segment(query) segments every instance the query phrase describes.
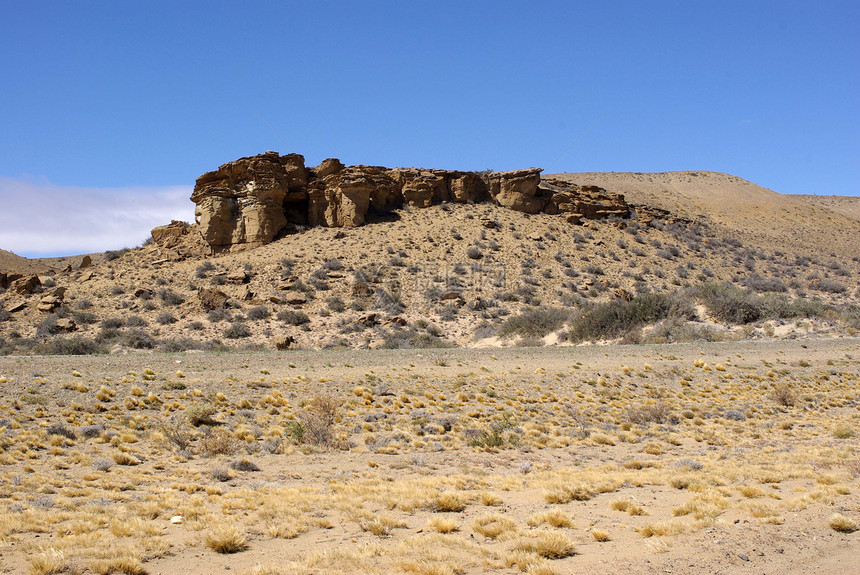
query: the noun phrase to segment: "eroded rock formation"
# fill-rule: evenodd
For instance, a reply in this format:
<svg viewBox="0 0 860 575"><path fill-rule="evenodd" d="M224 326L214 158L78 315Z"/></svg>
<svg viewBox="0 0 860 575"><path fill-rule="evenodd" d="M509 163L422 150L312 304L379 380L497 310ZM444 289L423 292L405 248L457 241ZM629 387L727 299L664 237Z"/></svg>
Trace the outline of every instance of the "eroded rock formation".
<svg viewBox="0 0 860 575"><path fill-rule="evenodd" d="M305 168L303 156L297 154L279 155L274 151L225 164L198 178L191 198L196 204L195 215L202 238L215 251L258 246L271 242L291 224L336 227L362 226L369 211L384 211L403 206L425 208L441 202L478 202L490 200L514 210L530 213L568 214L568 221L577 223L582 218L595 219L629 215L629 209L623 197L593 186L581 187L559 181L541 181L539 167L505 172L470 172L407 168L392 169L376 166L345 166L335 158L327 159L315 168ZM177 227L164 234L168 238L180 231Z"/></svg>

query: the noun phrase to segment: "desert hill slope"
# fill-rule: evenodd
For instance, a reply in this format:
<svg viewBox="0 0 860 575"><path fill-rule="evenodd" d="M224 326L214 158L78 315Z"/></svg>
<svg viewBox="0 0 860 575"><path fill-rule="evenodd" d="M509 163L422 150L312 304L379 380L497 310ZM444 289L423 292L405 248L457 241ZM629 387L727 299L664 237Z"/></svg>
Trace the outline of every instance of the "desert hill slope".
<svg viewBox="0 0 860 575"><path fill-rule="evenodd" d="M860 199L829 196L812 201L813 196L783 195L730 174L702 171L654 173L569 173L550 176L581 185L596 185L623 194L629 203L655 206L686 217L704 216L720 226L728 233L733 233L752 244L777 249L799 244L821 253L834 253L840 257L855 257L860 251Z"/></svg>
<svg viewBox="0 0 860 575"><path fill-rule="evenodd" d="M0 249L0 272L22 274L45 273L51 271L50 267L38 259L28 259L13 253L6 250Z"/></svg>
<svg viewBox="0 0 860 575"><path fill-rule="evenodd" d="M269 244L213 254L196 225L170 224L171 236L160 236L137 249L107 253L83 270L75 258L65 258L72 269L40 272L41 285L28 291L17 284L0 293L0 348L4 353L106 351L235 347L270 348L279 345L292 348L541 345L587 341L676 341L724 338L838 336L860 330L860 221L803 199L781 195L731 175L701 172L659 174L564 174L544 177L545 182L563 180L626 195L630 216L573 222L563 214L521 212L491 202L447 202L368 213L365 224L347 229L291 224ZM593 331L612 317L628 324Z"/></svg>
<svg viewBox="0 0 860 575"><path fill-rule="evenodd" d="M827 195L798 195L797 197L808 203L843 215L852 219L860 221L860 197Z"/></svg>

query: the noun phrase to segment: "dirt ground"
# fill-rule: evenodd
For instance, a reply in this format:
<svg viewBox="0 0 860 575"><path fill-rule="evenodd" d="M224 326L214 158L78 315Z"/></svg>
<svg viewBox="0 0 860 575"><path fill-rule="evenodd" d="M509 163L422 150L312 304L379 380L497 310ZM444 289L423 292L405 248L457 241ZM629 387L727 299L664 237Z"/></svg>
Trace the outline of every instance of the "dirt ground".
<svg viewBox="0 0 860 575"><path fill-rule="evenodd" d="M536 348L148 354L69 357L0 357L0 573L162 573L166 574L391 573L847 573L856 570L860 514L860 339Z"/></svg>

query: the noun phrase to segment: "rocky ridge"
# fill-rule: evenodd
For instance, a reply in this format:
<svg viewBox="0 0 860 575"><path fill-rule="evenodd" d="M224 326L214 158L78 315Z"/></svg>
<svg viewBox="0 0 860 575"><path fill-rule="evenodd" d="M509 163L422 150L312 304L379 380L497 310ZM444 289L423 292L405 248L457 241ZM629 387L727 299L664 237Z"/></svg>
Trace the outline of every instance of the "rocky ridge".
<svg viewBox="0 0 860 575"><path fill-rule="evenodd" d="M292 226L356 227L363 225L369 212L384 212L398 207L425 208L444 202L471 203L490 201L513 210L528 213L565 214L569 223L580 223L581 219L600 219L612 216L627 217L631 211L621 194L610 193L596 186L581 186L559 180L541 181L540 167L501 172L468 172L433 169L399 168L360 165L344 166L338 159L330 158L313 168L306 167L302 155L267 152L227 163L197 179L191 199L196 205L195 215L201 237L213 252L257 247L270 243ZM185 231L176 226L168 230L161 230L153 236L159 245L170 243Z"/></svg>

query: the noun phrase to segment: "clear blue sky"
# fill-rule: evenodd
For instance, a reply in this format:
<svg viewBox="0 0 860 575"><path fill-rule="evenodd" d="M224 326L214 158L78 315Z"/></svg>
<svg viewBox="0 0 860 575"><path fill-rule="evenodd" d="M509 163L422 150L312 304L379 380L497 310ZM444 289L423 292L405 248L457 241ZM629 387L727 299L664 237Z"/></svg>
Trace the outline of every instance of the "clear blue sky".
<svg viewBox="0 0 860 575"><path fill-rule="evenodd" d="M91 194L139 194L169 186L190 186L197 176L235 158L271 150L302 153L310 166L333 155L348 163L483 170L540 166L552 171L641 171L708 170L730 172L781 193L860 194L860 2L820 2L575 2L440 1L430 2L190 2L184 1L0 2L0 195L17 193L15 181L73 196L81 187Z"/></svg>

